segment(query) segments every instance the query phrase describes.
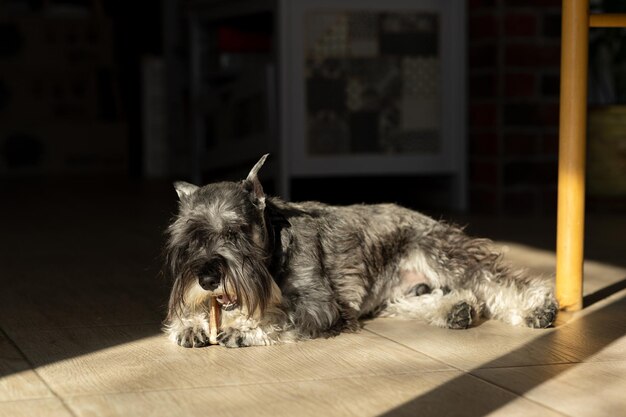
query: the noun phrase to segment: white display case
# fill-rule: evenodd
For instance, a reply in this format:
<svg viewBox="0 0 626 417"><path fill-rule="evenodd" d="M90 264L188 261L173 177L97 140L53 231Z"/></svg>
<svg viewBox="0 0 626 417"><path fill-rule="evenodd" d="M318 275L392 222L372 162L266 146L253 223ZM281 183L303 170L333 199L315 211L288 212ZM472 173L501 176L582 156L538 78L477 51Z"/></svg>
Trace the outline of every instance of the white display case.
<svg viewBox="0 0 626 417"><path fill-rule="evenodd" d="M272 152L279 161L272 173L280 195L289 198L291 178L352 176L417 175L442 175L450 177L450 207L462 210L466 208L465 2L450 0L358 0L280 0L265 2L222 2L206 1L196 3L191 14L192 80L192 112L194 116L195 172L198 177L204 169L241 165L255 160L261 153ZM206 86L206 74L218 71L214 78L227 77L228 70L224 70L224 54L214 58L220 68L208 69L206 45L211 43L205 31L219 22L237 22L237 16L242 16L241 27L245 27L246 20L269 19L264 27L270 47L259 57L258 50L246 56L230 56L230 60L239 61L239 79L225 86ZM246 132L246 137L235 138L219 134L207 145L205 115L220 110L219 97L223 88L230 89L227 97L262 95L263 101L257 100L258 110L267 123L257 124L259 133Z"/></svg>

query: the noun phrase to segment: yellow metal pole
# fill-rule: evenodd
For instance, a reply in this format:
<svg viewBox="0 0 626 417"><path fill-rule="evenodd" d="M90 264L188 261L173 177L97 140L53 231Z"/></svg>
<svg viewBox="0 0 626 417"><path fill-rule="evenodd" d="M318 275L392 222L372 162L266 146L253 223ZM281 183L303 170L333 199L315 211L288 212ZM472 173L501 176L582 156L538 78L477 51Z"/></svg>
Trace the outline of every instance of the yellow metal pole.
<svg viewBox="0 0 626 417"><path fill-rule="evenodd" d="M559 150L558 189L556 291L556 295L562 309L572 311L582 309L583 257L585 178L585 157L588 51L589 13L589 0L562 0L562 30Z"/></svg>
<svg viewBox="0 0 626 417"><path fill-rule="evenodd" d="M589 17L589 27L603 27L605 28L610 27L626 27L626 14L591 14Z"/></svg>

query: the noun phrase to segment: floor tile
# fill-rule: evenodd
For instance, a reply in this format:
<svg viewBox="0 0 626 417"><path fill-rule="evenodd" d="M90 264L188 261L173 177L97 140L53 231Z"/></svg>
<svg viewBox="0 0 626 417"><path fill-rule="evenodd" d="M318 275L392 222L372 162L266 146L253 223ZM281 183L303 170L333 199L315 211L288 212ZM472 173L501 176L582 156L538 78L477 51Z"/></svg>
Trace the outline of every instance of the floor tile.
<svg viewBox="0 0 626 417"><path fill-rule="evenodd" d="M582 313L575 315L563 324L551 329L532 329L509 326L500 322L489 320L467 330L454 330L435 328L416 321L406 321L395 319L376 319L366 324L365 329L395 341L457 368L467 370L478 368L566 363L570 362L624 360L626 349L626 331L621 320L614 320L626 312L626 291Z"/></svg>
<svg viewBox="0 0 626 417"><path fill-rule="evenodd" d="M477 376L553 409L574 417L580 416L585 417L623 416L626 411L626 361L620 362L587 363L495 369L482 369L472 372Z"/></svg>
<svg viewBox="0 0 626 417"><path fill-rule="evenodd" d="M0 294L0 324L9 334L24 329L34 330L66 327L158 323L163 320L167 296L165 292L147 292L138 286L110 283L102 285L92 284L87 286L79 285L67 285L59 281L54 284L57 288L29 288L23 285L18 285ZM75 282L80 282L80 274L75 274Z"/></svg>
<svg viewBox="0 0 626 417"><path fill-rule="evenodd" d="M466 370L482 367L517 366L541 363L558 363L576 361L576 357L560 344L542 343L541 339L549 336L554 330L540 330L512 327L496 321L486 321L478 326L463 330L455 330L436 328L420 322L394 319L377 319L366 325L366 329L416 350L457 368Z"/></svg>
<svg viewBox="0 0 626 417"><path fill-rule="evenodd" d="M53 331L21 332L15 341L38 368L38 372L55 392L65 395L193 387L336 378L340 377L448 370L453 368L369 332L346 334L333 338L277 346L230 349L216 346L200 349L187 349L174 345L163 335L154 333L159 329L151 326L119 326L115 327L57 329Z"/></svg>
<svg viewBox="0 0 626 417"><path fill-rule="evenodd" d="M118 193L116 199L106 195L79 197L83 190L76 190L74 195L63 189L59 195L47 196L45 210L34 202L19 205L12 198L7 201L12 221L4 225L0 242L0 276L12 283L0 292L0 324L5 330L116 324L158 323L162 318L167 299L168 283L159 275L161 250L164 240L163 231L169 215L162 205L155 208L136 197L129 203Z"/></svg>
<svg viewBox="0 0 626 417"><path fill-rule="evenodd" d="M555 335L556 343L566 343L574 355L582 361L589 362L612 361L626 361L626 327L623 319L626 315L626 290L623 290L581 311L572 314L572 318L562 327L561 332Z"/></svg>
<svg viewBox="0 0 626 417"><path fill-rule="evenodd" d="M30 399L35 398L52 397L52 394L45 384L31 368L22 355L4 335L0 332L0 402L7 401Z"/></svg>
<svg viewBox="0 0 626 417"><path fill-rule="evenodd" d="M4 198L2 208L11 221L3 226L0 242L0 276L11 283L0 290L0 326L26 356L27 362L7 339L0 337L0 417L83 415L87 416L302 415L407 415L433 416L534 415L547 416L564 414L575 416L618 415L626 408L623 398L626 357L626 337L622 319L626 310L626 292L617 293L577 313L561 314L556 328L545 330L520 329L489 321L466 331L439 330L422 324L391 319L370 321L363 332L291 345L231 350L219 347L191 350L170 344L159 330L168 294L168 284L159 274L164 229L177 201L170 184L150 190L136 184L103 189L88 181L70 186L30 188L18 198ZM495 244L506 246L508 261L551 277L555 268L553 220L488 218L482 224L469 217L470 233L499 240ZM623 256L624 236L615 217L588 217L584 294L595 292L626 278L626 263Z"/></svg>
<svg viewBox="0 0 626 417"><path fill-rule="evenodd" d="M265 416L377 416L381 415L406 416L466 416L470 415L525 416L532 415L555 416L559 414L473 377L456 372L444 372L374 376L252 385L134 393L70 397L67 402L75 414L82 417L119 416L240 416L244 415Z"/></svg>
<svg viewBox="0 0 626 417"><path fill-rule="evenodd" d="M553 253L556 246L556 216L520 216L514 217L504 216L464 215L453 214L449 217L459 224L468 225L466 230L470 235L485 237L498 241L514 241L527 247L545 250ZM623 232L626 228L626 216L622 213L617 212L613 213L606 212L590 213L585 215L585 259L598 262L626 267L626 260L623 255L624 242L626 237Z"/></svg>
<svg viewBox="0 0 626 417"><path fill-rule="evenodd" d="M39 399L20 401L0 402L0 417L31 417L35 416L56 417L72 417L72 412L71 414L58 398L47 398L45 399Z"/></svg>
<svg viewBox="0 0 626 417"><path fill-rule="evenodd" d="M57 249L59 253L37 257L24 266L26 260L8 259L0 264L0 275L10 277L13 284L0 292L0 325L8 331L22 328L39 329L65 327L121 324L158 323L163 319L168 292L167 283L159 274L156 262L157 251L130 251L132 246L141 246L137 241L131 239L106 251L92 242L86 244L84 249ZM94 244L93 251L88 247Z"/></svg>

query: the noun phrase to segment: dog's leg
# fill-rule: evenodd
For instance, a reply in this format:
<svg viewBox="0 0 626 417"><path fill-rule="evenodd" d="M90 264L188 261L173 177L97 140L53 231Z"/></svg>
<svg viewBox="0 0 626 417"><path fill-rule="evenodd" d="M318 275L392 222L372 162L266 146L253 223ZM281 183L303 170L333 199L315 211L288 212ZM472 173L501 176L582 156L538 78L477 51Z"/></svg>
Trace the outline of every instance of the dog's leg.
<svg viewBox="0 0 626 417"><path fill-rule="evenodd" d="M222 315L222 331L217 335L217 340L220 345L231 348L239 347L258 346L265 346L295 341L301 338L295 330L293 326L289 325L283 312L277 310L266 312L262 319L247 316L241 313L229 314Z"/></svg>
<svg viewBox="0 0 626 417"><path fill-rule="evenodd" d="M169 339L181 346L189 348L193 347L197 348L209 345L209 317L207 312L200 311L192 312L182 315L175 315L171 314L165 322L164 330L168 335Z"/></svg>
<svg viewBox="0 0 626 417"><path fill-rule="evenodd" d="M470 290L455 290L445 293L441 289L437 289L427 294L408 296L392 300L388 304L379 315L381 317L395 317L421 319L434 326L456 329L464 329L470 326L480 315L482 308L475 295Z"/></svg>
<svg viewBox="0 0 626 417"><path fill-rule="evenodd" d="M555 319L558 306L550 284L541 278L529 276L525 271L513 268L504 262L501 254L489 240L471 238L464 234L461 229L451 226L439 225L420 237L419 244L421 251L415 251L404 262L404 269L421 271L435 283L435 287L448 286L453 289L470 289L485 307L484 315L514 325L533 327L548 327Z"/></svg>
<svg viewBox="0 0 626 417"><path fill-rule="evenodd" d="M170 297L168 311L163 330L172 341L183 347L192 348L204 347L210 344L209 305L206 292L197 285L190 286L183 291L177 281Z"/></svg>
<svg viewBox="0 0 626 417"><path fill-rule="evenodd" d="M217 340L220 345L231 348L255 346L265 346L283 343L297 339L289 332L285 331L281 331L273 326L257 326L251 327L241 327L243 328L229 327L224 329L217 335Z"/></svg>
<svg viewBox="0 0 626 417"><path fill-rule="evenodd" d="M509 271L505 274L501 274L494 279L484 280L479 283L477 289L485 303L485 316L497 319L512 325L539 328L549 327L555 320L558 308L558 304L553 294L553 290L548 280L538 277L530 277L523 271Z"/></svg>

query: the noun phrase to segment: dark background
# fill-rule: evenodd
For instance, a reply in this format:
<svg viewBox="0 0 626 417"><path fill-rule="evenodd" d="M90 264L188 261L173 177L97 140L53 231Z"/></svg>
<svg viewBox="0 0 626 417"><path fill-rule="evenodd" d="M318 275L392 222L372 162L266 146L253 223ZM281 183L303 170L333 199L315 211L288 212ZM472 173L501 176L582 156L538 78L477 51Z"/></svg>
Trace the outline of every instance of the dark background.
<svg viewBox="0 0 626 417"><path fill-rule="evenodd" d="M188 19L200 4L209 5L219 2L161 1L77 1L12 0L0 2L0 182L5 190L19 188L21 184L136 184L166 184L175 179L190 179L189 158L194 154L190 143L189 84L190 63ZM560 31L561 0L467 0L467 89L468 150L467 154L469 211L476 214L552 216L556 209L559 96ZM434 176L364 176L297 178L291 181L293 199L320 199L332 203L391 201L434 212L450 210L440 193L449 185L445 178ZM626 43L622 29L592 30L590 56L591 77L603 72L615 78L611 97L596 94L597 84L590 84L590 112L601 112L609 106L620 109L626 102ZM147 106L143 84L147 76L143 64L151 60L161 65L160 112L168 148L158 173L147 173L142 116ZM624 212L625 194L597 187L588 194L588 210ZM624 138L613 149L593 150L594 159L588 163L591 171L597 173L599 164L626 167ZM250 160L248 165L202 170L202 181L233 178L256 161ZM592 1L594 11L624 12L625 6L618 1ZM265 30L278 36L254 18L239 23L254 33ZM603 48L611 52L608 70L595 54ZM590 133L590 140L605 128L601 118ZM267 192L277 192L271 183L266 184ZM610 126L625 134L626 126Z"/></svg>

